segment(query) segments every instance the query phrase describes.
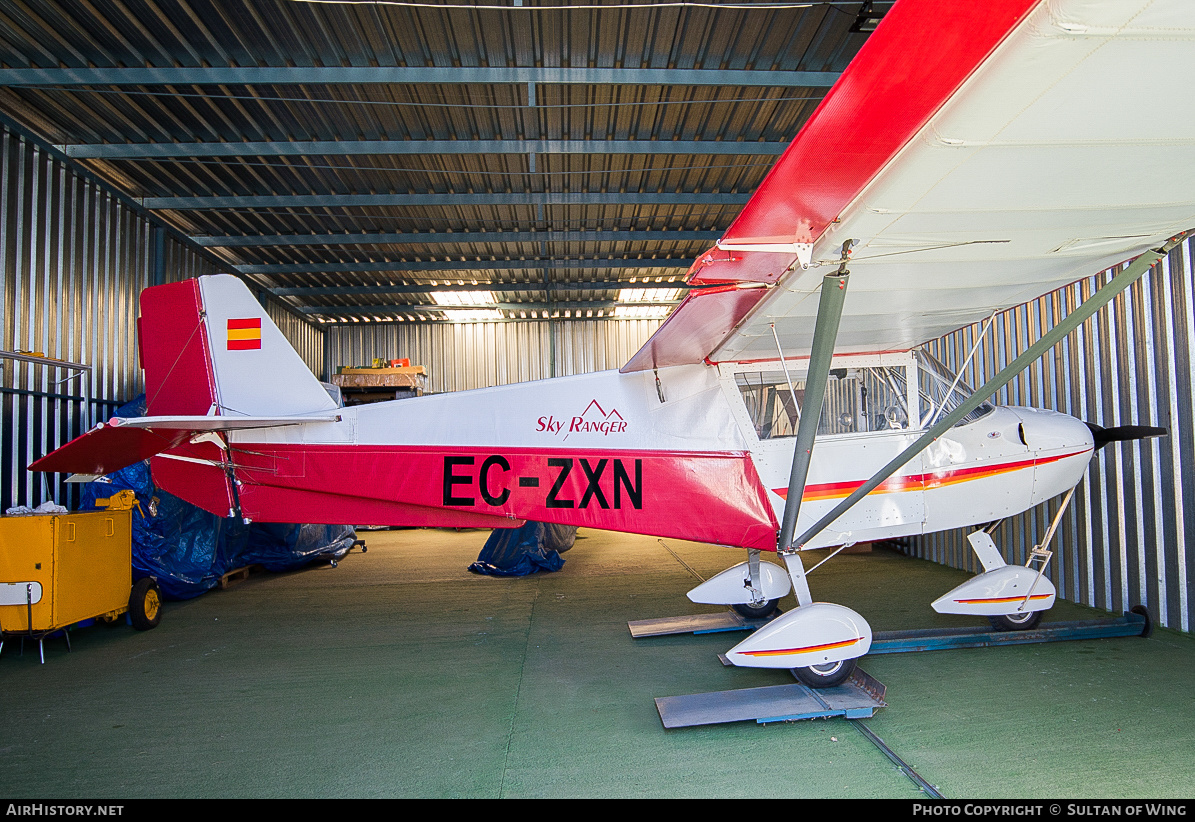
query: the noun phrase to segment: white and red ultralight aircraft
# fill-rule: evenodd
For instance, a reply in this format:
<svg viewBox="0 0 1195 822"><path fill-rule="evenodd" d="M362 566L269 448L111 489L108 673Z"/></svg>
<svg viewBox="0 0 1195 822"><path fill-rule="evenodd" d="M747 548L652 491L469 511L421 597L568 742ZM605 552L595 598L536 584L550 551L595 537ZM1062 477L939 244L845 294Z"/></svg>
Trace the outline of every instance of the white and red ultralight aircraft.
<svg viewBox="0 0 1195 822"><path fill-rule="evenodd" d="M749 559L691 591L693 601L732 605L745 614L767 614L793 588L798 604L727 653L736 666L790 668L815 687L840 682L870 646L871 629L861 615L840 605L812 602L799 551L998 521L1074 489L1098 445L1132 433L1103 432L1063 413L982 403L999 385L992 381L974 396L917 345L1138 255L1136 277L1195 225L1194 113L1187 69L1195 65L1195 6L1188 0L899 0L715 247L700 257L686 277L692 292L622 370L353 407L338 408L241 282L232 276L205 277L147 289L141 296L140 342L149 416L105 423L32 464L33 470L102 474L149 457L156 485L213 513L264 521L320 521L418 526L501 527L537 520L744 547ZM1028 626L1055 601L1055 589L1037 568L1006 565L984 529L970 536L986 571L933 603L937 611L986 615L1010 628ZM760 551L780 551L786 566L759 561Z"/></svg>

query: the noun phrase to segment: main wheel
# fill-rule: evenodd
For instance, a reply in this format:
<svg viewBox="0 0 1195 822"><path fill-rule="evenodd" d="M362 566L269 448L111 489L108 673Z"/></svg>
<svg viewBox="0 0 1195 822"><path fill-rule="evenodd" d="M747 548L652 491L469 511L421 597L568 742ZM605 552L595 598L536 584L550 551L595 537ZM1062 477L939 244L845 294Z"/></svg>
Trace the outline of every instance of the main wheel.
<svg viewBox="0 0 1195 822"><path fill-rule="evenodd" d="M161 593L156 581L149 577L145 577L134 583L129 600L129 610L130 620L134 628L142 631L152 629L159 624L161 616Z"/></svg>
<svg viewBox="0 0 1195 822"><path fill-rule="evenodd" d="M812 688L819 689L837 686L847 680L856 668L856 659L852 659L793 669L794 674L800 682Z"/></svg>
<svg viewBox="0 0 1195 822"><path fill-rule="evenodd" d="M776 611L779 600L779 598L766 601L763 605L755 606L748 604L735 604L731 606L733 610L741 616L747 619L764 619L771 615Z"/></svg>
<svg viewBox="0 0 1195 822"><path fill-rule="evenodd" d="M1031 611L1011 614L992 616L987 616L994 630L999 631L1021 631L1030 630L1036 627L1042 618L1043 611Z"/></svg>

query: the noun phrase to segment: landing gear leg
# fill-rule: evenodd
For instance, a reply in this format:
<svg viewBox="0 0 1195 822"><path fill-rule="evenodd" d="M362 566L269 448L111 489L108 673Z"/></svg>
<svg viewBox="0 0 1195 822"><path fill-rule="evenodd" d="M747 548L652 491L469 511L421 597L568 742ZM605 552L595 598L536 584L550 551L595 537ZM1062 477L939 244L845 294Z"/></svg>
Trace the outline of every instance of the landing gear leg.
<svg viewBox="0 0 1195 822"><path fill-rule="evenodd" d="M783 569L774 563L760 561L760 550L748 549L748 561L724 571L689 592L687 598L696 603L728 605L746 619L763 619L774 613L780 599L789 593L790 581Z"/></svg>
<svg viewBox="0 0 1195 822"><path fill-rule="evenodd" d="M744 582L744 586L748 591L752 600L748 603L737 603L731 605L732 609L745 618L750 619L763 619L774 613L780 598L767 599L762 592L760 561L760 551L756 549L748 549L748 577Z"/></svg>
<svg viewBox="0 0 1195 822"><path fill-rule="evenodd" d="M813 602L800 555L801 544L794 544L793 537L808 474L849 276L847 265L854 240L844 242L838 272L823 278L808 365L805 398L801 404L787 493L777 544L778 552L785 562L798 605L796 609L775 619L726 653L727 659L736 666L793 669L799 680L814 687L829 687L843 681L851 672L856 658L865 654L871 645L871 629L865 620L851 609L835 604ZM785 361L777 336L777 346L781 364Z"/></svg>

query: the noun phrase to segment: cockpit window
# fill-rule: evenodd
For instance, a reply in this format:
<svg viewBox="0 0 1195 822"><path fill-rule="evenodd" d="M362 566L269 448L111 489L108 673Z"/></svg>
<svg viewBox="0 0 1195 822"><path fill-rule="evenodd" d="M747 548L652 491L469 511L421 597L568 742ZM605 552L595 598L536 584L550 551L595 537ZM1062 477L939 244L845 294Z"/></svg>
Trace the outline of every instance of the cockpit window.
<svg viewBox="0 0 1195 822"><path fill-rule="evenodd" d="M822 436L908 428L909 417L906 399L906 373L904 366L839 369L831 369L817 435ZM805 374L794 374L791 391L783 371L736 373L736 381L757 435L761 440L795 436L805 395Z"/></svg>
<svg viewBox="0 0 1195 822"><path fill-rule="evenodd" d="M782 372L751 372L736 374L736 381L757 435L761 439L794 436L799 419L798 405L804 401L805 379L796 379L793 383L794 390L790 391L787 380Z"/></svg>
<svg viewBox="0 0 1195 822"><path fill-rule="evenodd" d="M956 380L956 375L952 373L940 362L927 352L919 350L914 352L918 367L918 384L921 408L921 427L928 427L969 399L974 392L961 380ZM964 425L977 420L992 412L994 408L990 403L984 402L955 425Z"/></svg>

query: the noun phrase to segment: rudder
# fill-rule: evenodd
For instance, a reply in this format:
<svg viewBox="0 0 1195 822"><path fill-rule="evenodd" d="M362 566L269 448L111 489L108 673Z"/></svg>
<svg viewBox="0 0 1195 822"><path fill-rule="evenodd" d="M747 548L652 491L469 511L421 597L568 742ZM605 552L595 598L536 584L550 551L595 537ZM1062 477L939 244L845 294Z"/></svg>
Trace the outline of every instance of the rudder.
<svg viewBox="0 0 1195 822"><path fill-rule="evenodd" d="M145 289L140 296L141 315L138 320L138 344L141 363L145 376L147 416L207 415L217 400L209 339L204 321L203 304L198 281L193 279Z"/></svg>
<svg viewBox="0 0 1195 822"><path fill-rule="evenodd" d="M142 364L145 372L148 416L179 414L235 416L291 416L330 410L336 405L243 282L231 275L215 275L147 289L141 295L140 343Z"/></svg>

